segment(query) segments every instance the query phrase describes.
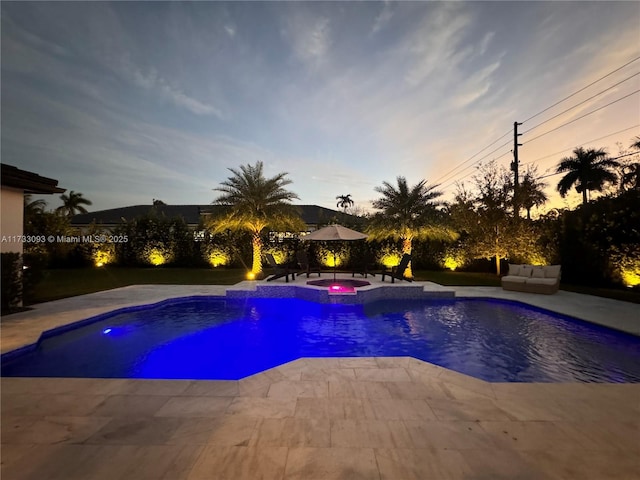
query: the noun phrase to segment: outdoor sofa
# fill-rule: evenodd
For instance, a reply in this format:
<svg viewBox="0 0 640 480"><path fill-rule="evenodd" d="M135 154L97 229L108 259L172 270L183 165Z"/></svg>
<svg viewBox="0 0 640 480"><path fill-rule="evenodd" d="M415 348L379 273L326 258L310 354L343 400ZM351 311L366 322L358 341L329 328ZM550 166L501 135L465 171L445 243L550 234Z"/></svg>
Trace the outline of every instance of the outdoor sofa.
<svg viewBox="0 0 640 480"><path fill-rule="evenodd" d="M560 284L561 265L542 266L524 265L509 264L509 269L508 274L501 279L503 289L507 290L533 293L548 294L553 294L557 292Z"/></svg>

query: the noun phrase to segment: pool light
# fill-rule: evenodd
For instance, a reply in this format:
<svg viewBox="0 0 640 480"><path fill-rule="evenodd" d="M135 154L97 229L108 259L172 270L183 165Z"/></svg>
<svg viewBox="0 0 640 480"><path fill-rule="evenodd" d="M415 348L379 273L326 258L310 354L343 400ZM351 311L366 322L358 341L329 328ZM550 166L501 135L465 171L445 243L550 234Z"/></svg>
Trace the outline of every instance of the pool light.
<svg viewBox="0 0 640 480"><path fill-rule="evenodd" d="M331 284L329 287L329 294L351 294L355 293L355 288L352 286L343 285L339 284Z"/></svg>
<svg viewBox="0 0 640 480"><path fill-rule="evenodd" d="M106 328L101 332L104 334L108 334L112 332L112 328Z"/></svg>

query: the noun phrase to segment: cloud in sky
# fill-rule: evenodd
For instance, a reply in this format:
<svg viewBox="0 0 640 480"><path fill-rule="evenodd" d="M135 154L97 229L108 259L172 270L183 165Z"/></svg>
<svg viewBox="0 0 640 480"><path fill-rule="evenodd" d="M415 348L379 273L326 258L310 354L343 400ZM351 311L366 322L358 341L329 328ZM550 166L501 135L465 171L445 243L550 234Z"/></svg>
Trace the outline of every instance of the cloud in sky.
<svg viewBox="0 0 640 480"><path fill-rule="evenodd" d="M358 205L367 209L376 195L374 187L403 174L412 184L424 179L440 183L451 196L455 180L467 180L474 167L446 176L450 170L525 119L639 55L639 3L460 2L266 3L203 2L185 3L139 2L98 3L2 2L2 161L58 179L62 187L82 192L98 209L150 202L157 197L169 203L208 203L215 197L212 189L229 175L228 168L263 160L268 173L289 172L302 202L334 207L336 195L350 193ZM523 136L522 159L527 162L640 123L637 95L529 143L529 139L640 88L640 76ZM638 71L640 60L556 108L525 123L523 131ZM628 145L640 129L631 129L598 143L614 153L616 140ZM489 156L508 166L510 145ZM540 160L540 171L550 168L565 154Z"/></svg>
<svg viewBox="0 0 640 480"><path fill-rule="evenodd" d="M217 109L185 94L181 90L171 86L164 78L160 77L155 69L151 69L148 73L144 73L132 65L127 65L126 71L131 77L134 83L140 87L154 92L162 98L170 101L179 107L184 108L197 115L206 115L213 114L222 118L222 113Z"/></svg>

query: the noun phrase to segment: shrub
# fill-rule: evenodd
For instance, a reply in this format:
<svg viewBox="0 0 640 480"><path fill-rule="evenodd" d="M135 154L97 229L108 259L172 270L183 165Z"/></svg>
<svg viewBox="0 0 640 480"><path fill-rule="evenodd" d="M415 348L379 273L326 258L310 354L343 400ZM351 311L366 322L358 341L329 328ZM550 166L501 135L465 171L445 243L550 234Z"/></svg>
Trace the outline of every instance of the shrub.
<svg viewBox="0 0 640 480"><path fill-rule="evenodd" d="M1 254L1 310L3 314L14 310L20 306L22 301L22 263L20 254L16 252L7 252Z"/></svg>
<svg viewBox="0 0 640 480"><path fill-rule="evenodd" d="M36 286L41 282L44 277L48 262L48 258L46 254L32 253L25 253L23 256L23 264L26 268L22 270L22 277L23 299L25 303L29 304L34 296Z"/></svg>

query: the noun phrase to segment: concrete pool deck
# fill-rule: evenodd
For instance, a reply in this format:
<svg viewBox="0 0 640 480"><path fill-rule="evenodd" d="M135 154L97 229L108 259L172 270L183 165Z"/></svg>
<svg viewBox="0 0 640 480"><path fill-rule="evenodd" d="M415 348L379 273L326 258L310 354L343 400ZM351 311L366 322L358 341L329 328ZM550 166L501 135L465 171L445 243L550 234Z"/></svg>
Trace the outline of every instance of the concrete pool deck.
<svg viewBox="0 0 640 480"><path fill-rule="evenodd" d="M301 359L238 381L200 381L93 379L1 378L2 479L305 479L537 479L640 479L640 384L531 384L489 383L409 357L387 358L357 358ZM227 289L245 287L141 285L50 302L2 319L2 353L34 342L42 331L119 308L149 303L180 296L224 295ZM451 287L457 297L504 297L638 334L638 305L561 291L552 296L507 292L495 287ZM443 287L425 283L424 288L441 294ZM297 277L295 284L304 284L307 278ZM398 281L393 288L409 285Z"/></svg>

